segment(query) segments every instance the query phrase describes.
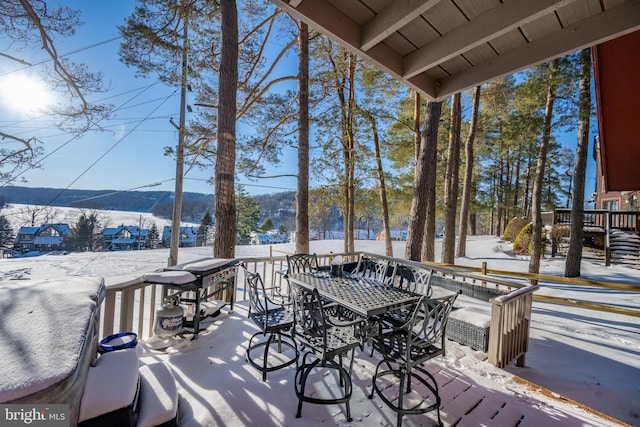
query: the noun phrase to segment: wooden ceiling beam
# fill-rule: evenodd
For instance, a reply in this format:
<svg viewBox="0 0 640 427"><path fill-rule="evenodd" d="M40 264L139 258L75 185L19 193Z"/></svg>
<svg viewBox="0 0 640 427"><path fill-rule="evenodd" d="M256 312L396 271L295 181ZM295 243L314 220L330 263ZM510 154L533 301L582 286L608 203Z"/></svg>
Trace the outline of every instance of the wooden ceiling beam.
<svg viewBox="0 0 640 427"><path fill-rule="evenodd" d="M311 27L336 41L355 54L431 99L435 97L436 86L434 79L424 75L410 80L402 78L402 56L384 43L379 43L365 52L360 49L360 42L361 26L356 22L325 0L302 1L294 9L287 0L270 0L276 5L291 15L305 22Z"/></svg>
<svg viewBox="0 0 640 427"><path fill-rule="evenodd" d="M410 78L419 74L478 46L515 29L524 24L535 20L554 11L558 8L575 0L511 0L493 8L481 14L466 24L460 26L404 57L404 78Z"/></svg>
<svg viewBox="0 0 640 427"><path fill-rule="evenodd" d="M366 24L362 28L360 50L367 51L401 28L440 2L442 0L395 0L390 3Z"/></svg>
<svg viewBox="0 0 640 427"><path fill-rule="evenodd" d="M520 48L508 52L453 76L438 80L436 99L444 99L453 94L490 80L510 74L553 59L586 47L589 47L640 29L640 1L629 1L534 41Z"/></svg>

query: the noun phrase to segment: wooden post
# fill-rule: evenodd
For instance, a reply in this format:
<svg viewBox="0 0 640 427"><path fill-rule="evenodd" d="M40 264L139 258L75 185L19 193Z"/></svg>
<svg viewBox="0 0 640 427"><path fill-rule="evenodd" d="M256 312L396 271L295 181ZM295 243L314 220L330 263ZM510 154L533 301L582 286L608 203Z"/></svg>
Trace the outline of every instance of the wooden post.
<svg viewBox="0 0 640 427"><path fill-rule="evenodd" d="M610 267L611 263L611 256L610 239L610 235L611 229L610 231L611 221L611 212L607 212L605 218L605 265Z"/></svg>

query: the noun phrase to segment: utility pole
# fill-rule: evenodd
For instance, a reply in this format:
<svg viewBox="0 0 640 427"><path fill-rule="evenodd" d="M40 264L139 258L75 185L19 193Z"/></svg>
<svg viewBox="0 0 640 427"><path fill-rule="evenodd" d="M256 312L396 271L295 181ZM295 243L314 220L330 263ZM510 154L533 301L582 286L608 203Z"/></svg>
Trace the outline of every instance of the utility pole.
<svg viewBox="0 0 640 427"><path fill-rule="evenodd" d="M178 254L180 231L182 204L182 195L184 160L185 119L186 102L187 80L188 26L188 13L183 8L183 39L182 58L181 81L180 116L178 130L179 133L176 151L176 163L175 186L170 243L170 252L168 262L169 267L176 265L178 262Z"/></svg>
<svg viewBox="0 0 640 427"><path fill-rule="evenodd" d="M138 248L136 249L140 250L141 248L141 241L142 223L142 216L140 213L139 218L138 237Z"/></svg>

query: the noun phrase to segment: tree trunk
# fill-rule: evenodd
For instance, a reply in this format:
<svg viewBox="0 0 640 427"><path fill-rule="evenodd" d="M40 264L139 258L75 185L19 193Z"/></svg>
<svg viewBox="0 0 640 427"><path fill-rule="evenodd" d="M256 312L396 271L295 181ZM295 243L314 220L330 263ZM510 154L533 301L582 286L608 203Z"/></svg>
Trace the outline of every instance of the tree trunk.
<svg viewBox="0 0 640 427"><path fill-rule="evenodd" d="M542 191L548 148L551 136L551 126L553 115L553 107L555 99L556 81L555 76L559 61L556 58L549 66L550 70L548 91L543 122L543 133L536 168L536 174L533 186L532 197L532 240L531 244L532 248L528 272L534 274L538 274L542 255L543 244L542 243L542 220L541 213Z"/></svg>
<svg viewBox="0 0 640 427"><path fill-rule="evenodd" d="M445 201L444 220L444 231L442 244L441 263L455 264L455 242L456 232L455 228L456 222L457 201L458 197L460 152L461 108L461 94L458 92L452 96L451 119L448 151L447 156L447 166L445 176L444 197Z"/></svg>
<svg viewBox="0 0 640 427"><path fill-rule="evenodd" d="M435 261L435 235L436 213L436 191L437 153L438 131L442 105L440 101L440 106L434 106L434 111L437 107L437 112L433 113L438 117L429 117L425 124L429 126L427 137L423 140L423 144L427 145L425 151L427 158L427 180L425 189L426 193L426 216L423 234L421 256L423 260L430 261Z"/></svg>
<svg viewBox="0 0 640 427"><path fill-rule="evenodd" d="M345 151L346 179L345 204L346 206L344 248L345 252L354 252L355 248L354 241L355 237L354 233L355 213L355 142L354 129L355 93L354 80L355 82L355 69L356 59L355 55L349 53L348 58L349 68L348 77L346 134L347 140L347 146Z"/></svg>
<svg viewBox="0 0 640 427"><path fill-rule="evenodd" d="M496 236L502 236L502 220L503 216L504 194L504 162L502 158L502 152L498 161L499 165L498 172L497 201L496 224Z"/></svg>
<svg viewBox="0 0 640 427"><path fill-rule="evenodd" d="M381 204L382 216L385 239L385 256L393 256L393 249L389 218L389 213L387 200L386 187L383 168L380 151L379 135L375 118L370 111L360 108L359 110L365 119L370 123L373 141L379 189L379 195ZM367 239L369 234L367 228Z"/></svg>
<svg viewBox="0 0 640 427"><path fill-rule="evenodd" d="M220 0L221 28L221 52L218 88L219 97L218 114L218 132L217 139L218 143L215 168L215 227L214 258L233 258L235 254L235 245L237 225L236 220L236 208L234 186L235 182L236 136L236 94L238 78L238 32L237 9L236 0Z"/></svg>
<svg viewBox="0 0 640 427"><path fill-rule="evenodd" d="M414 144L414 153L415 159L418 159L419 155L421 141L420 122L420 101L421 97L419 92L414 91L414 114L413 118Z"/></svg>
<svg viewBox="0 0 640 427"><path fill-rule="evenodd" d="M308 24L300 22L298 41L298 100L299 106L298 129L298 175L296 199L296 214L295 253L309 253L309 158L309 94L308 90L309 74L309 43Z"/></svg>
<svg viewBox="0 0 640 427"><path fill-rule="evenodd" d="M426 227L427 211L431 209L435 213L435 162L439 122L442 106L442 102L433 102L427 103L425 124L422 136L419 153L416 163L412 203L409 220L405 253L405 259L420 261L421 257L425 259L423 250L423 240L425 236ZM435 231L431 229L431 237ZM430 246L433 247L433 241Z"/></svg>
<svg viewBox="0 0 640 427"><path fill-rule="evenodd" d="M579 112L577 149L574 172L574 186L572 190L572 198L570 239L565 268L565 277L579 277L581 273L580 266L582 257L583 241L584 201L584 193L588 150L591 107L590 81L591 77L591 66L590 47L581 51L581 66Z"/></svg>
<svg viewBox="0 0 640 427"><path fill-rule="evenodd" d="M472 115L470 121L469 133L465 145L465 170L459 223L458 244L456 257L462 257L466 256L466 240L469 217L469 208L471 196L471 190L473 174L474 150L473 146L477 129L479 105L480 101L481 85L474 88L472 104Z"/></svg>

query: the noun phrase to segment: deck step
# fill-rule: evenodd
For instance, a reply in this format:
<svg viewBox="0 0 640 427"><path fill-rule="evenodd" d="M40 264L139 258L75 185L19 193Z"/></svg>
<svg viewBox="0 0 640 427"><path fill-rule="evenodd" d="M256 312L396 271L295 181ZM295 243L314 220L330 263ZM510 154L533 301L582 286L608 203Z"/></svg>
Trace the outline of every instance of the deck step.
<svg viewBox="0 0 640 427"><path fill-rule="evenodd" d="M150 364L142 364L139 369L141 390L140 395L140 403L137 427L148 427L159 426L168 427L177 425L178 397L177 387L175 377L169 368L163 363L154 363Z"/></svg>
<svg viewBox="0 0 640 427"><path fill-rule="evenodd" d="M611 256L612 262L622 264L640 267L640 233L631 231L612 230L610 238Z"/></svg>

